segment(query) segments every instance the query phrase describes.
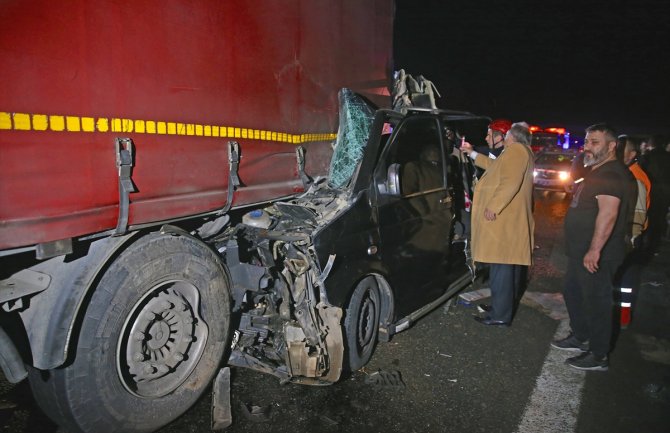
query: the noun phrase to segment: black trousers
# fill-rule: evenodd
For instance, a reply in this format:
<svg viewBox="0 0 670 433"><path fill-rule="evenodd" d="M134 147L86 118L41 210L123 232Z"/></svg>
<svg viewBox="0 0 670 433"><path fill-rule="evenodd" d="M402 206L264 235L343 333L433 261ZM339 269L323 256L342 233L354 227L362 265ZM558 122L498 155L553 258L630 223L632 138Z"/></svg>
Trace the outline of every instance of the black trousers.
<svg viewBox="0 0 670 433"><path fill-rule="evenodd" d="M667 193L660 194L662 193L654 194L652 191L651 204L647 214L649 225L645 233L646 246L649 252L656 252L661 242L667 231L667 221L668 209L670 205L670 200L667 196Z"/></svg>
<svg viewBox="0 0 670 433"><path fill-rule="evenodd" d="M511 322L518 302L523 294L525 289L527 270L527 266L512 264L489 264L489 283L491 291L491 303L492 309L490 316L492 320L497 320L509 323Z"/></svg>
<svg viewBox="0 0 670 433"><path fill-rule="evenodd" d="M599 270L591 275L583 265L583 257L575 258L570 257L565 278L564 298L569 315L571 330L580 341L589 341L591 352L600 357L609 354L612 334L613 292L613 282L615 274L621 262L601 260L599 264Z"/></svg>
<svg viewBox="0 0 670 433"><path fill-rule="evenodd" d="M619 302L629 302L632 304L630 310L631 317L636 306L635 301L638 295L640 284L642 267L649 261L649 256L641 247L633 250L627 255L622 264L617 271L615 278L615 295L616 290L626 288L631 289L633 293L627 294L621 292L614 298L618 298Z"/></svg>

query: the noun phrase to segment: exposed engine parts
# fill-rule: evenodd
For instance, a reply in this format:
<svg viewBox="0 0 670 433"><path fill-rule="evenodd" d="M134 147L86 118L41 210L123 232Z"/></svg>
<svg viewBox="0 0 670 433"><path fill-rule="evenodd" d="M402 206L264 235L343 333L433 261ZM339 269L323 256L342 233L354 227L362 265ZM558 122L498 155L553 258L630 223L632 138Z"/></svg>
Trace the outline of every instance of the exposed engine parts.
<svg viewBox="0 0 670 433"><path fill-rule="evenodd" d="M230 365L253 368L274 375L284 381L319 382L335 382L339 377L342 366L343 344L341 326L342 310L328 302L323 283L335 259L334 255L321 267L314 252L311 235L346 206L346 201L339 198L335 191L316 182L306 195L310 199L298 198L289 202L276 203L263 210L253 211L246 215L243 223L229 229L213 241L217 249L224 256L233 280L233 313L240 323L233 338Z"/></svg>

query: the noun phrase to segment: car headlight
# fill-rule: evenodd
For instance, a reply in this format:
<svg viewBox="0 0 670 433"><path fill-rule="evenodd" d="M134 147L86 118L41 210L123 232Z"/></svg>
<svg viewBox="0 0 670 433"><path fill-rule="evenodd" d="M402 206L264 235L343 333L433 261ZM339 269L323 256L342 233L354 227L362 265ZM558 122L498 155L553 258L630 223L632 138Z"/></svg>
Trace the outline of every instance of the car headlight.
<svg viewBox="0 0 670 433"><path fill-rule="evenodd" d="M560 173L559 171L559 178L561 181L565 181L569 179L570 175L569 173L565 171L561 171Z"/></svg>
<svg viewBox="0 0 670 433"><path fill-rule="evenodd" d="M537 170L534 170L533 173L533 177L536 177L538 173Z"/></svg>

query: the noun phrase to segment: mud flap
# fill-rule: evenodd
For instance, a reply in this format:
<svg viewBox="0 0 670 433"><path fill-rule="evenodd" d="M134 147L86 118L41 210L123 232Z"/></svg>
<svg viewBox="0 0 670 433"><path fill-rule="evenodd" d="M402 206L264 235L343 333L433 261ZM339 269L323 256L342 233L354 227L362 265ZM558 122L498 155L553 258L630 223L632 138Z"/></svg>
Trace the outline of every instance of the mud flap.
<svg viewBox="0 0 670 433"><path fill-rule="evenodd" d="M229 171L228 186L227 199L224 207L217 212L217 216L224 215L231 209L234 193L241 184L238 173L240 158L240 147L238 142L234 141L228 141L228 153Z"/></svg>
<svg viewBox="0 0 670 433"><path fill-rule="evenodd" d="M212 403L212 412L211 410L212 423L211 427L213 431L225 429L232 424L232 417L230 391L230 367L225 367L220 370L213 384Z"/></svg>
<svg viewBox="0 0 670 433"><path fill-rule="evenodd" d="M129 194L138 191L131 178L134 162L134 146L133 141L129 138L118 138L115 140L116 160L116 164L118 171L119 209L119 213L117 221L117 225L114 231L113 236L119 236L125 234L127 230L128 224L130 199Z"/></svg>
<svg viewBox="0 0 670 433"><path fill-rule="evenodd" d="M298 146L296 149L297 169L303 185L304 190L308 190L309 186L313 183L313 179L305 173L305 151L302 146Z"/></svg>

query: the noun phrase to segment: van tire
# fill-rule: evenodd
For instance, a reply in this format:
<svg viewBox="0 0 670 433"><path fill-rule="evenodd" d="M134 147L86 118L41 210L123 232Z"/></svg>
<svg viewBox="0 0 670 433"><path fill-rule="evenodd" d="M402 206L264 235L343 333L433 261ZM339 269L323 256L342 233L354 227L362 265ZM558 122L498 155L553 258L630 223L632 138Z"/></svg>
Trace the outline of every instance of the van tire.
<svg viewBox="0 0 670 433"><path fill-rule="evenodd" d="M353 292L346 310L344 323L346 340L347 344L346 349L347 370L352 371L358 370L368 363L374 351L378 338L380 312L382 304L379 288L374 277L368 276L359 282Z"/></svg>
<svg viewBox="0 0 670 433"><path fill-rule="evenodd" d="M186 236L154 233L141 238L116 258L102 276L90 297L70 347L71 356L65 366L47 371L30 368L29 381L36 400L47 415L68 431L89 433L120 432L152 432L174 420L192 406L209 385L220 366L230 333L230 280L218 257L202 241Z"/></svg>

